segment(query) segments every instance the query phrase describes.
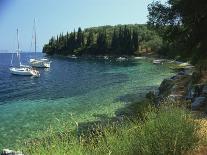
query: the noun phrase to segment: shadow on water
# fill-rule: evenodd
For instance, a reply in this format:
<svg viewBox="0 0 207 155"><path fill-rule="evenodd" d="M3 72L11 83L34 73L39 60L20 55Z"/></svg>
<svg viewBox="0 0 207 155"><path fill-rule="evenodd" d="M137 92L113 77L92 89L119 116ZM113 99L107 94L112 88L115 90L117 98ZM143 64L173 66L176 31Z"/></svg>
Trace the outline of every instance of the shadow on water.
<svg viewBox="0 0 207 155"><path fill-rule="evenodd" d="M120 61L116 59L118 58L112 57L108 59L104 59L103 57L99 57L85 56L74 58L62 56L55 56L50 58L66 61L75 62L81 63L79 62L85 62L95 64L93 63L100 64L110 64L117 67L131 67L135 66L140 65L142 60L141 60L138 62L137 60L129 59L124 60Z"/></svg>
<svg viewBox="0 0 207 155"><path fill-rule="evenodd" d="M100 137L100 135L103 136L105 136L104 132L105 128L109 128L113 127L114 129L119 126L122 126L125 122L134 121L134 118L139 118L140 121L144 120L144 116L143 109L149 104L144 102L146 102L147 101L138 101L140 102L136 102L129 104L125 105L125 107L117 110L115 113L116 115L113 117L109 117L108 115L102 114L94 115L97 119L96 121L88 122L82 122L78 124L77 133L77 138L79 139L80 136L85 138L86 143L90 143L91 139L96 140L96 138Z"/></svg>
<svg viewBox="0 0 207 155"><path fill-rule="evenodd" d="M145 94L149 92L150 91L154 90L155 92L158 91L157 88L157 86L145 86L144 89L139 89L136 91L132 93L129 93L124 95L118 96L115 100L114 98L114 102L116 102L120 101L126 103L126 104L133 103L137 102L145 97Z"/></svg>
<svg viewBox="0 0 207 155"><path fill-rule="evenodd" d="M109 126L113 124L118 124L116 125L126 122L124 121L134 120L134 118L139 118L141 121L144 117L143 114L143 110L149 103L145 97L145 95L141 97L138 95L139 96L137 99L137 94L135 93L131 94L127 94L125 95L115 99L115 101L121 101L126 103L124 107L119 109L115 111L115 115L114 117L110 117L106 114L94 114L93 116L97 119L96 121L86 122L80 122L78 125L78 135L91 135L91 133L97 132L97 128L101 128L109 125ZM102 132L100 131L98 130L98 132ZM152 86L153 88L155 87L153 86Z"/></svg>
<svg viewBox="0 0 207 155"><path fill-rule="evenodd" d="M143 112L146 107L148 107L149 104L151 104L145 97L148 92L152 90L158 91L158 86L148 86L144 92L140 93L138 92L125 94L125 95L117 97L118 98L114 99L114 102L120 101L125 103L124 107L122 108L120 108L115 111L115 115L114 117L110 117L106 114L95 114L93 115L97 120L89 122L80 122L78 125L78 136L81 135L85 135L87 139L88 134L89 135L95 136L100 133L103 132L101 128L107 127L112 125L117 125L121 124L125 122L132 121L135 119L133 118L139 119L141 122L144 118L145 117ZM98 127L98 131L97 129Z"/></svg>
<svg viewBox="0 0 207 155"><path fill-rule="evenodd" d="M114 117L110 117L106 114L93 114L93 115L96 119L95 121L85 122L79 122L77 126L76 130L74 130L75 136L77 136L77 139L80 140L80 137L84 138L84 142L87 144L91 143L91 140L93 140L93 142L96 142L97 138L101 136L105 136L104 132L104 128L111 127L118 127L118 125L121 125L126 122L135 120L134 119L134 118L138 118L142 121L144 117L143 113L143 109L150 103L146 102L146 99L143 99L143 101L139 101L128 104L127 103L124 107L117 110ZM29 144L29 143L37 140L38 141L40 140L41 142L42 137L35 137L37 138L30 139L26 142ZM50 141L51 138L50 135L47 135L47 136L43 138L49 141ZM63 134L56 132L55 134L61 138ZM67 136L67 134L69 135L71 134L71 130L67 131L65 131Z"/></svg>

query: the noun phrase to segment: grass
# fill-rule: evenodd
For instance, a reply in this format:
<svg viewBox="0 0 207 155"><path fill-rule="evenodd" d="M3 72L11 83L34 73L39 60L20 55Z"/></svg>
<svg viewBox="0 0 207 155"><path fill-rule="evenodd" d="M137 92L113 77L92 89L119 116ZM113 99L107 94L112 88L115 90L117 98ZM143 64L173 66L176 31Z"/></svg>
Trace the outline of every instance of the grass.
<svg viewBox="0 0 207 155"><path fill-rule="evenodd" d="M141 154L145 155L152 154L160 155L171 154L183 154L188 151L194 149L198 145L199 139L198 134L199 126L194 120L192 115L184 108L169 104L167 105L162 105L159 109L149 105L144 107L141 115L139 114L137 118L126 119L122 122L115 122L104 125L97 124L87 129L87 132L74 131L69 128L66 123L61 124L61 127L58 133L56 129L50 128L41 134L40 138L30 140L21 147L24 154L32 154L45 155L50 154L61 155L65 154L76 155L107 154L122 155Z"/></svg>

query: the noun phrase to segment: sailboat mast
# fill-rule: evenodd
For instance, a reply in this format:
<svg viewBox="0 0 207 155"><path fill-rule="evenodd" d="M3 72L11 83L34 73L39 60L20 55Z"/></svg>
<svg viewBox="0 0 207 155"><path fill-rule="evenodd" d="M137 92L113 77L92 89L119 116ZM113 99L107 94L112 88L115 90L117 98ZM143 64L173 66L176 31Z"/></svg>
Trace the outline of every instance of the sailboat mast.
<svg viewBox="0 0 207 155"><path fill-rule="evenodd" d="M17 56L19 60L19 66L21 66L20 58L20 54L19 41L18 28L17 29L17 46L18 44L17 52Z"/></svg>
<svg viewBox="0 0 207 155"><path fill-rule="evenodd" d="M19 53L19 39L18 32L18 28L17 31L17 39L18 49L17 49Z"/></svg>
<svg viewBox="0 0 207 155"><path fill-rule="evenodd" d="M34 27L35 39L34 37L35 41L35 59L36 57L36 29L35 25L36 27L35 22L35 18L34 20Z"/></svg>

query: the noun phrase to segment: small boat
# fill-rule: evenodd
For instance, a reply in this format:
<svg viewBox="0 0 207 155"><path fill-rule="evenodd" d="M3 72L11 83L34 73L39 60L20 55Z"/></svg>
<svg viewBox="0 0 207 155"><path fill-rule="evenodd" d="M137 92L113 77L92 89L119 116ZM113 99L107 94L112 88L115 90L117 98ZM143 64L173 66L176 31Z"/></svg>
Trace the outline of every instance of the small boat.
<svg viewBox="0 0 207 155"><path fill-rule="evenodd" d="M161 64L163 61L164 60L158 59L154 60L153 59L153 64Z"/></svg>
<svg viewBox="0 0 207 155"><path fill-rule="evenodd" d="M177 66L180 68L186 69L190 69L194 67L195 66L193 66L187 62L183 63L181 63Z"/></svg>
<svg viewBox="0 0 207 155"><path fill-rule="evenodd" d="M124 57L120 57L116 59L119 61L123 61L127 59Z"/></svg>
<svg viewBox="0 0 207 155"><path fill-rule="evenodd" d="M110 58L108 56L104 56L104 59L107 60Z"/></svg>
<svg viewBox="0 0 207 155"><path fill-rule="evenodd" d="M49 60L45 58L41 59L37 59L36 56L36 32L35 23L35 19L34 21L34 26L35 38L34 36L35 42L34 40L35 44L35 58L30 59L30 61L29 61L31 66L33 67L42 68L49 68L50 66L51 61L49 61Z"/></svg>
<svg viewBox="0 0 207 155"><path fill-rule="evenodd" d="M36 59L30 59L30 63L32 67L43 68L49 68L50 67L50 63L52 63L46 59L38 59L40 60Z"/></svg>
<svg viewBox="0 0 207 155"><path fill-rule="evenodd" d="M20 52L19 43L18 32L18 28L17 31L17 41L18 43L17 56L19 62L19 66L17 67L13 67L13 55L12 53L11 67L9 69L12 74L19 75L29 76L33 76L37 77L41 75L39 73L38 71L34 69L29 66L25 65L22 65L20 59Z"/></svg>
<svg viewBox="0 0 207 155"><path fill-rule="evenodd" d="M69 55L67 57L72 59L76 59L79 58L75 55Z"/></svg>
<svg viewBox="0 0 207 155"><path fill-rule="evenodd" d="M186 63L181 63L177 66L181 67L185 67L191 65L189 63L185 62Z"/></svg>
<svg viewBox="0 0 207 155"><path fill-rule="evenodd" d="M134 57L134 59L139 60L146 59L146 57Z"/></svg>
<svg viewBox="0 0 207 155"><path fill-rule="evenodd" d="M166 60L167 63L176 63L176 61L174 60Z"/></svg>

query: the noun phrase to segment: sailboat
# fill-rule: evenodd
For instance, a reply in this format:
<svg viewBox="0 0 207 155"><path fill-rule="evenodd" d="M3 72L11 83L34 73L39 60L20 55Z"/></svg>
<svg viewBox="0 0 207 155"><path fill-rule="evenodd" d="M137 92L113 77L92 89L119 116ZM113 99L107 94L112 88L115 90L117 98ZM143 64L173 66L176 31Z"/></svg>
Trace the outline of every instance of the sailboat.
<svg viewBox="0 0 207 155"><path fill-rule="evenodd" d="M31 59L30 60L30 64L32 67L43 68L49 68L50 67L50 63L52 62L48 61L49 60L45 58L39 59L37 59L36 54L36 32L35 23L35 19L34 21L34 29L35 37L34 35L35 49L35 58Z"/></svg>
<svg viewBox="0 0 207 155"><path fill-rule="evenodd" d="M36 70L32 68L27 66L26 68L25 66L21 64L20 58L20 54L19 41L18 32L18 28L17 31L17 44L18 42L17 57L19 62L19 66L17 67L13 67L13 55L12 53L11 66L9 69L12 74L18 75L33 76L37 77L40 76L39 72Z"/></svg>

